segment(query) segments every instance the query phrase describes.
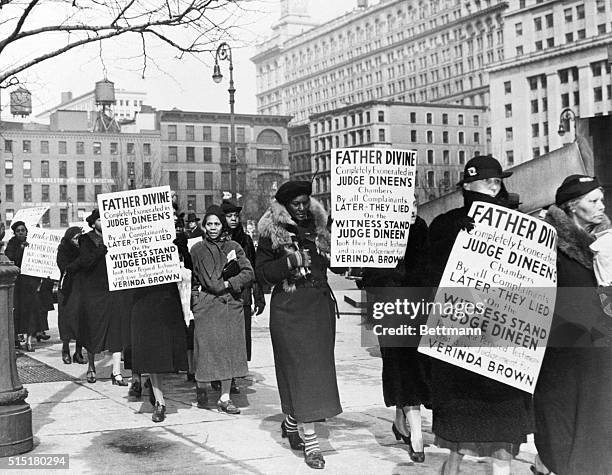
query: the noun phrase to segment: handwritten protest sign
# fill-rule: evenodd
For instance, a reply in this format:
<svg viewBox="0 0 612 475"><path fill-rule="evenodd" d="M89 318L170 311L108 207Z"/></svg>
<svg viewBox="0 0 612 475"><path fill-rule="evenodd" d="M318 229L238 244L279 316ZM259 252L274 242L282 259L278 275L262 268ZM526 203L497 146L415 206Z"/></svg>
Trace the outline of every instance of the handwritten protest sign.
<svg viewBox="0 0 612 475"><path fill-rule="evenodd" d="M414 203L416 151L412 150L350 148L352 149L333 149L331 153L331 193L333 222L331 266L343 266L393 268L404 255L410 226L410 219Z"/></svg>
<svg viewBox="0 0 612 475"><path fill-rule="evenodd" d="M24 222L29 231L37 225L42 217L47 211L49 207L44 206L42 207L36 207L22 208L17 211L13 217L11 221L11 226L16 222L20 221ZM10 239L14 234L12 230L9 225L6 235L6 239Z"/></svg>
<svg viewBox="0 0 612 475"><path fill-rule="evenodd" d="M44 278L49 277L54 280L59 280L60 276L60 272L56 260L58 247L64 234L62 231L33 227L29 229L27 240L29 244L24 251L21 270L21 274Z"/></svg>
<svg viewBox="0 0 612 475"><path fill-rule="evenodd" d="M108 249L106 259L109 288L112 291L180 281L180 264L177 248L173 243L175 236L174 217L169 186L102 194L97 197L101 218L103 238Z"/></svg>
<svg viewBox="0 0 612 475"><path fill-rule="evenodd" d="M475 202L468 213L477 223L471 232L461 231L457 237L443 274L419 347L420 352L530 393L534 391L546 346L553 314L556 292L556 231L548 223L519 212L482 202Z"/></svg>

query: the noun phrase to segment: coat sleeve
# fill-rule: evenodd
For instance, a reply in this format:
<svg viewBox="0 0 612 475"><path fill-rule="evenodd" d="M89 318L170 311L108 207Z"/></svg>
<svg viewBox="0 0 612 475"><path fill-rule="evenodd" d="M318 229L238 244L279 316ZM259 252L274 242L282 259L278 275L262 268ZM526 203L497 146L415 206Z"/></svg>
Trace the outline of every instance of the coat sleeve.
<svg viewBox="0 0 612 475"><path fill-rule="evenodd" d="M99 247L96 246L89 237L84 236L79 240L80 248L79 257L68 266L68 270L71 272L75 272L79 270L90 270L94 268L101 259L104 259L107 250L105 246Z"/></svg>
<svg viewBox="0 0 612 475"><path fill-rule="evenodd" d="M241 292L244 288L252 283L255 277L253 269L242 248L239 244L236 244L234 248L236 252L238 263L241 271L235 276L229 278L228 281L232 289L237 292Z"/></svg>
<svg viewBox="0 0 612 475"><path fill-rule="evenodd" d="M269 238L262 237L259 241L256 256L256 274L259 281L268 283L270 285L275 285L292 276L288 265L286 256L282 253L272 249L272 244Z"/></svg>
<svg viewBox="0 0 612 475"><path fill-rule="evenodd" d="M430 258L431 265L429 275L431 286L438 286L441 279L453 246L457 236L452 221L448 216L442 215L437 217L433 220L429 229L429 241L431 260Z"/></svg>
<svg viewBox="0 0 612 475"><path fill-rule="evenodd" d="M21 262L19 245L17 241L11 238L8 243L5 250L5 254L7 258L14 262L16 266L21 267Z"/></svg>

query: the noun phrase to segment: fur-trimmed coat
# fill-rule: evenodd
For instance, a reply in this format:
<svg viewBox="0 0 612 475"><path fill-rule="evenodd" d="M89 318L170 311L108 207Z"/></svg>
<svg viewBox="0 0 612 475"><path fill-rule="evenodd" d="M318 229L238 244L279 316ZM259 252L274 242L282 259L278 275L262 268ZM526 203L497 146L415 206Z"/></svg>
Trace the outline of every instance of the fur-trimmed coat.
<svg viewBox="0 0 612 475"><path fill-rule="evenodd" d="M328 255L330 251L330 234L327 228L327 214L321 204L314 198L310 198L310 210L311 218L299 225L293 220L286 207L275 201L261 218L258 225L259 237L256 261L258 279L271 285L282 284L283 289L288 292L294 292L297 284L305 278L299 269L289 269L286 257L297 249L308 249L312 260L310 279L323 282L327 281L326 272L329 265Z"/></svg>
<svg viewBox="0 0 612 475"><path fill-rule="evenodd" d="M612 435L612 349L610 342L612 319L603 312L597 291L597 284L593 268L593 255L588 247L595 238L578 226L558 207L550 206L545 220L556 228L558 234L557 273L557 296L550 335L534 395L536 423L535 443L540 457L548 469L560 475L579 474L600 474L609 473L612 466L612 453L609 446Z"/></svg>

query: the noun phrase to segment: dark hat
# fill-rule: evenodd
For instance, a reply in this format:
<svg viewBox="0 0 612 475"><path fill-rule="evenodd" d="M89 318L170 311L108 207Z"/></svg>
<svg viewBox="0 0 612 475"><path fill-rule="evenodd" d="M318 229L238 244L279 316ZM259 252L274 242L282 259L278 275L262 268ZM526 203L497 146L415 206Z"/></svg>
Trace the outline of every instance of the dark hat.
<svg viewBox="0 0 612 475"><path fill-rule="evenodd" d="M96 220L100 218L100 214L98 209L94 209L90 215L86 218L86 222L88 223L90 227L94 227Z"/></svg>
<svg viewBox="0 0 612 475"><path fill-rule="evenodd" d="M275 196L276 200L281 204L286 205L292 200L297 197L302 195L306 195L310 196L312 192L312 183L309 181L289 181L282 184L278 189Z"/></svg>
<svg viewBox="0 0 612 475"><path fill-rule="evenodd" d="M566 178L556 192L555 199L555 204L558 206L567 202L568 201L586 194L593 190L598 188L601 186L597 179L597 178L584 175L577 175L571 175Z"/></svg>
<svg viewBox="0 0 612 475"><path fill-rule="evenodd" d="M200 221L200 220L194 212L191 212L187 214L187 218L186 221L187 223L191 222L195 222Z"/></svg>
<svg viewBox="0 0 612 475"><path fill-rule="evenodd" d="M231 213L235 212L239 213L241 212L243 208L228 200L223 200L221 207L224 213Z"/></svg>
<svg viewBox="0 0 612 475"><path fill-rule="evenodd" d="M14 232L16 232L17 227L18 227L22 225L26 227L27 230L27 227L24 221L19 220L14 223L11 224L11 230Z"/></svg>
<svg viewBox="0 0 612 475"><path fill-rule="evenodd" d="M211 205L206 211L204 217L203 216L204 223L205 223L208 216L214 215L218 217L222 224L225 224L225 214L221 207L217 205Z"/></svg>
<svg viewBox="0 0 612 475"><path fill-rule="evenodd" d="M490 155L482 155L471 158L465 165L463 179L457 184L459 185L489 178L506 178L512 175L512 172L504 172L499 161Z"/></svg>

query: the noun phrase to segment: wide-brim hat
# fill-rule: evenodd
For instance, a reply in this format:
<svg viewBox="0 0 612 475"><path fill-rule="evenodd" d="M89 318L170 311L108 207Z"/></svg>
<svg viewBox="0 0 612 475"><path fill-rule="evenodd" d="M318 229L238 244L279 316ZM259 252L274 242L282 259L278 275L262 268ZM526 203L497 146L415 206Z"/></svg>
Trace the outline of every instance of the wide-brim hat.
<svg viewBox="0 0 612 475"><path fill-rule="evenodd" d="M96 220L100 218L100 214L98 209L94 209L90 215L86 218L86 221L90 227L94 227Z"/></svg>
<svg viewBox="0 0 612 475"><path fill-rule="evenodd" d="M236 204L229 200L223 200L221 207L222 211L227 214L228 213L232 213L234 212L239 213L242 211L243 207L237 206Z"/></svg>
<svg viewBox="0 0 612 475"><path fill-rule="evenodd" d="M282 184L278 189L275 195L276 200L281 204L286 205L295 198L299 196L305 195L310 196L312 193L312 183L309 181L289 181Z"/></svg>
<svg viewBox="0 0 612 475"><path fill-rule="evenodd" d="M200 221L200 218L197 217L196 213L191 212L187 214L187 217L185 221L188 223L189 222L196 222Z"/></svg>
<svg viewBox="0 0 612 475"><path fill-rule="evenodd" d="M18 227L22 225L26 227L27 230L27 227L24 221L19 220L11 224L11 229L15 234L17 227Z"/></svg>
<svg viewBox="0 0 612 475"><path fill-rule="evenodd" d="M513 174L512 172L504 171L499 161L490 155L482 155L471 158L466 164L464 170L463 179L456 184L461 185L465 183L469 183L480 180L491 178L498 178L503 179L507 178Z"/></svg>

